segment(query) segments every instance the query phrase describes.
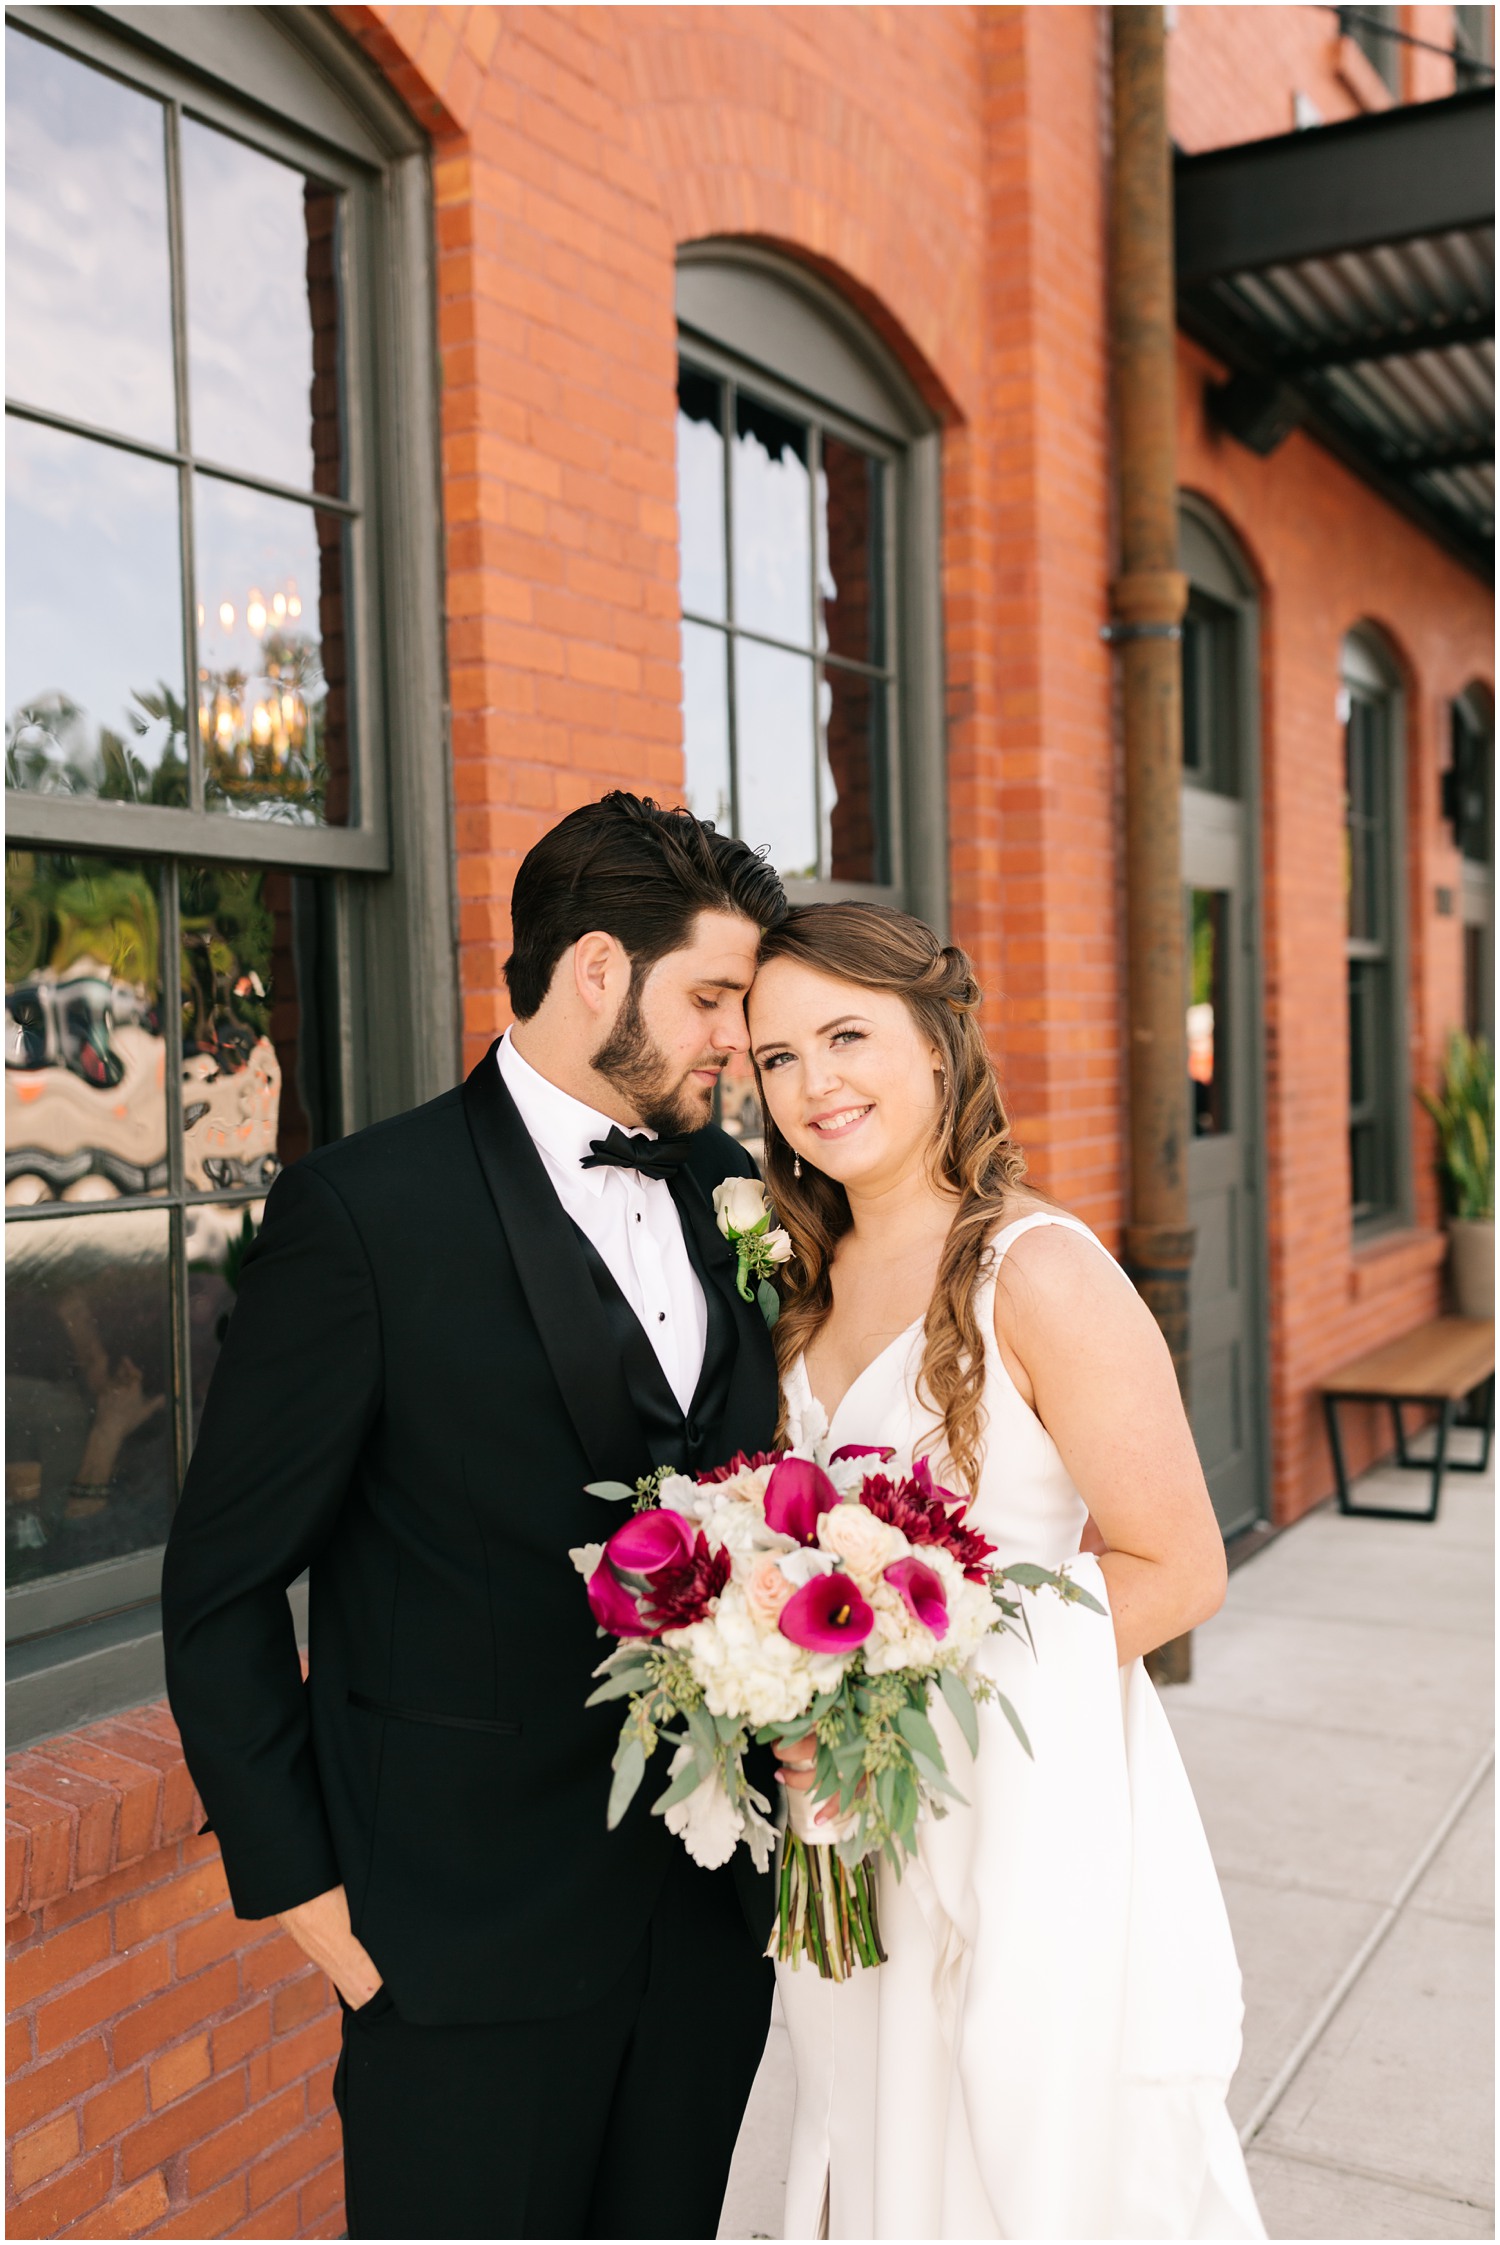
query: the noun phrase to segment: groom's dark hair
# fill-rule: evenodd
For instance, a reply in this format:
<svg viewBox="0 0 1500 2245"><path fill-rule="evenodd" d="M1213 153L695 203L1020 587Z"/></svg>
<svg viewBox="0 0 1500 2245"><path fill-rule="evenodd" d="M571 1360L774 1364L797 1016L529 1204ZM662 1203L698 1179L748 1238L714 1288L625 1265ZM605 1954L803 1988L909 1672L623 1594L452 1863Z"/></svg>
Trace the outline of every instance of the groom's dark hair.
<svg viewBox="0 0 1500 2245"><path fill-rule="evenodd" d="M657 960L689 943L694 918L702 911L736 912L767 930L783 918L789 906L779 877L762 854L683 809L664 809L652 800L617 790L568 814L528 852L516 877L511 904L514 949L504 968L514 1014L525 1021L539 1010L560 956L584 935L598 930L614 936L629 955L637 979Z"/></svg>

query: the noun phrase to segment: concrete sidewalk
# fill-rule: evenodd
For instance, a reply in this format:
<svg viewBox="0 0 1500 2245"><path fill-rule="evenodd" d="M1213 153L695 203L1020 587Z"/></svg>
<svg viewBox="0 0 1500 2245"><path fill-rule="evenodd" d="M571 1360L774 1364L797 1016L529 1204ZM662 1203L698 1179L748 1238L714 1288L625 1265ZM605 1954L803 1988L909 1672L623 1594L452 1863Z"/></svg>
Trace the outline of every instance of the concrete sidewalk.
<svg viewBox="0 0 1500 2245"><path fill-rule="evenodd" d="M1475 2239L1495 2236L1493 2031L1493 1479L1460 1474L1447 1478L1437 1524L1343 1518L1324 1507L1235 1569L1223 1613L1196 1638L1194 1682L1163 1693L1204 1817L1235 1931L1247 1996L1244 2055L1230 2096L1269 2236L1281 2239ZM737 2151L720 2237L779 2237L792 2088L785 2031L774 2026ZM1364 1500L1411 1505L1426 1492L1420 1477L1380 1468L1359 1485ZM1467 1457L1478 1436L1460 1431L1454 1449Z"/></svg>

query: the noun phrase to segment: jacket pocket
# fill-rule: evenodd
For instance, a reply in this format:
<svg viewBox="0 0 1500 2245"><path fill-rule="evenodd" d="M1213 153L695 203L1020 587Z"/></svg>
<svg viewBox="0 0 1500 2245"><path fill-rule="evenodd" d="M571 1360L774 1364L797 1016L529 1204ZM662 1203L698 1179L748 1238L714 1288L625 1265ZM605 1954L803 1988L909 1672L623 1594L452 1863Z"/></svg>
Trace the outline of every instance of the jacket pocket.
<svg viewBox="0 0 1500 2245"><path fill-rule="evenodd" d="M349 1704L368 1712L398 1721L466 1731L500 1735L519 1735L522 1728L520 1722L501 1718L470 1717L413 1709L383 1702L350 1688L347 1695Z"/></svg>

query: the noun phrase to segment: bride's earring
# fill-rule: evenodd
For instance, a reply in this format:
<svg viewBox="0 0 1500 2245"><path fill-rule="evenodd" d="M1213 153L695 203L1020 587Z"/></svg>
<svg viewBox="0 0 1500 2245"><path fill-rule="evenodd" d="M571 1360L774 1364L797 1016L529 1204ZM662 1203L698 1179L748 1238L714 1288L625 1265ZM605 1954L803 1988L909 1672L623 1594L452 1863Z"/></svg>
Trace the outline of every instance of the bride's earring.
<svg viewBox="0 0 1500 2245"><path fill-rule="evenodd" d="M800 1180L802 1175L802 1166L800 1160L800 1156L794 1155L793 1170L793 1177Z"/></svg>

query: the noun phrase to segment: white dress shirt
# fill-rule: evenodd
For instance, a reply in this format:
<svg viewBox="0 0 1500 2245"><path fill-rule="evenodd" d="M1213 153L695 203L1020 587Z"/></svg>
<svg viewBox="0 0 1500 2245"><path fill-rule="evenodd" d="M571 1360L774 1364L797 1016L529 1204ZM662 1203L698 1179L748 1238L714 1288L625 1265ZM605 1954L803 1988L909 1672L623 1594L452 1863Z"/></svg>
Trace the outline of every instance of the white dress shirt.
<svg viewBox="0 0 1500 2245"><path fill-rule="evenodd" d="M642 1326L684 1414L689 1411L700 1375L706 1346L707 1314L702 1288L687 1251L677 1210L666 1182L615 1166L582 1168L592 1144L618 1125L545 1079L517 1052L507 1029L496 1054L501 1075L566 1212L594 1245ZM626 1134L654 1138L649 1130L629 1130Z"/></svg>

